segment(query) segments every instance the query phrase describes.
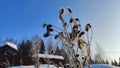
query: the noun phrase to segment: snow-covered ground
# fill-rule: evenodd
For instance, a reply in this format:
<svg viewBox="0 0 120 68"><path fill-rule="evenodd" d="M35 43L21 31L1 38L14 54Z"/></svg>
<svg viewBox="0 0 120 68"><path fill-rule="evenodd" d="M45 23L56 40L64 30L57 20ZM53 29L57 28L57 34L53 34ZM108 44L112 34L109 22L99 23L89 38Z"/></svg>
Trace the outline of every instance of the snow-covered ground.
<svg viewBox="0 0 120 68"><path fill-rule="evenodd" d="M92 68L120 68L120 67L118 67L106 64L93 64L89 67ZM87 66L84 68L89 68Z"/></svg>
<svg viewBox="0 0 120 68"><path fill-rule="evenodd" d="M93 64L89 67L94 68L120 68L120 67L112 66L113 65L101 64ZM42 64L41 63L40 68L59 68L53 65ZM35 66L33 65L29 65L31 66L19 66L7 67L10 68L35 68ZM84 68L89 68L87 66ZM58 67L61 68L65 68L63 67Z"/></svg>
<svg viewBox="0 0 120 68"><path fill-rule="evenodd" d="M42 64L41 63L40 68L59 68L54 65ZM10 68L35 68L35 66L34 65L30 65L28 66L19 66L7 67ZM63 67L58 67L61 68L65 68Z"/></svg>

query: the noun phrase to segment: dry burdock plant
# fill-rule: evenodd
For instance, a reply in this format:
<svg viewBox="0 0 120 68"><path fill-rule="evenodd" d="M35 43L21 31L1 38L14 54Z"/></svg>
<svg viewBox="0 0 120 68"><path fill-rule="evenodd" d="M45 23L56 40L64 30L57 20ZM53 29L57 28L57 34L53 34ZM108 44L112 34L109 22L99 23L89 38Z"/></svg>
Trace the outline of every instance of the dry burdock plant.
<svg viewBox="0 0 120 68"><path fill-rule="evenodd" d="M84 68L85 64L87 67L87 64L89 68L90 66L90 58L91 60L90 53L90 47L92 36L92 28L90 23L86 24L85 30L82 30L81 23L80 25L80 20L78 18L74 17L74 16L71 9L69 8L66 9L62 8L61 9L59 15L59 19L60 19L62 26L63 24L63 29L61 29L57 27L50 24L46 24L46 23L43 24L43 28L46 28L46 34L45 32L43 36L45 37L54 36L56 40L60 40L62 41L64 45L62 46L65 46L65 50L67 51L69 58L69 63L71 68ZM65 20L67 19L62 17L66 15L69 16L68 18L70 17L69 21L67 21ZM57 33L56 34L54 33L55 35L52 34L53 31Z"/></svg>

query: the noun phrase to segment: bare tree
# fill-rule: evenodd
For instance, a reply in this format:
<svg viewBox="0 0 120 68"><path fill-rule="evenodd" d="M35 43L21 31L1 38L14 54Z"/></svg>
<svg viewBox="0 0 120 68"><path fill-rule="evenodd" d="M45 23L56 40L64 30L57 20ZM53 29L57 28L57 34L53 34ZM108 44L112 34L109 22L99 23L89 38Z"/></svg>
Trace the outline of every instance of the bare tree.
<svg viewBox="0 0 120 68"><path fill-rule="evenodd" d="M33 54L35 62L35 68L39 68L40 64L39 59L39 53L41 48L42 40L39 38L40 37L36 35L32 38L33 42Z"/></svg>
<svg viewBox="0 0 120 68"><path fill-rule="evenodd" d="M96 63L103 63L105 58L106 58L104 52L103 48L101 47L100 46L97 42L96 45L96 49L95 47L96 51L95 49L96 52L94 56L94 59Z"/></svg>
<svg viewBox="0 0 120 68"><path fill-rule="evenodd" d="M120 68L120 56L119 58L119 62L118 63Z"/></svg>
<svg viewBox="0 0 120 68"><path fill-rule="evenodd" d="M50 54L51 54L51 50L53 50L53 42L51 37L50 37L47 43L47 53Z"/></svg>

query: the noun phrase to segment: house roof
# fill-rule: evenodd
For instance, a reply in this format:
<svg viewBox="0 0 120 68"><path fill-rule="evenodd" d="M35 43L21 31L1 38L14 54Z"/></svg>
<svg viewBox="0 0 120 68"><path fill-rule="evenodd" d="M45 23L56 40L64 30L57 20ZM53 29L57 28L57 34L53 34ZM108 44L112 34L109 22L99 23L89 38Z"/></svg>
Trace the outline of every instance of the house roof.
<svg viewBox="0 0 120 68"><path fill-rule="evenodd" d="M10 42L6 42L4 45L4 46L7 45L15 49L16 50L18 50L17 46L14 44Z"/></svg>
<svg viewBox="0 0 120 68"><path fill-rule="evenodd" d="M56 59L60 59L64 60L64 57L63 56L55 55L44 54L40 54L37 56L41 58L45 58ZM33 57L35 57L34 55Z"/></svg>

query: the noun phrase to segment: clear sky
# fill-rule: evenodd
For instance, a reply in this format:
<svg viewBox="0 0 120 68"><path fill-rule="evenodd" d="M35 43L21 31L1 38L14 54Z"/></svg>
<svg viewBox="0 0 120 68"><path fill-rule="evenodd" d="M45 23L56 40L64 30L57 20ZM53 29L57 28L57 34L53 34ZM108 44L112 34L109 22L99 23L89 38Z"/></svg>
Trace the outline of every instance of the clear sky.
<svg viewBox="0 0 120 68"><path fill-rule="evenodd" d="M120 17L120 0L0 0L0 41L2 41L6 39L7 38L13 38L17 40L21 40L27 38L28 38L36 34L40 36L43 40L44 39L42 34L46 31L43 29L42 29L41 25L37 25L39 24L43 24L44 22L51 23L58 26L59 21L58 16L59 9L62 7L66 7L64 8L70 7L73 9L73 13L78 17L79 17L81 22L84 27L86 23L89 22L92 24L94 31L94 43L92 44L95 44L95 42L99 43L99 44L105 51L105 52L109 58L115 59L119 57L120 57Z"/></svg>

